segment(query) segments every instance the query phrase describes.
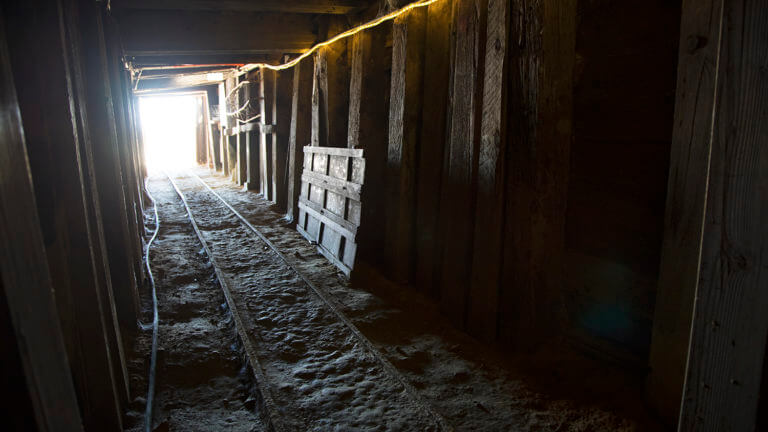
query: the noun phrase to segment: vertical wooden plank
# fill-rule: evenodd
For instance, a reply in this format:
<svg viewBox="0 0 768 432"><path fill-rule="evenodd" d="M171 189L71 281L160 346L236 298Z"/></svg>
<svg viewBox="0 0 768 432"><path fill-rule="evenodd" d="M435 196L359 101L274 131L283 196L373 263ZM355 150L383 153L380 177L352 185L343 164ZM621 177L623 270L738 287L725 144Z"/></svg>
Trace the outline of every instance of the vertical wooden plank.
<svg viewBox="0 0 768 432"><path fill-rule="evenodd" d="M96 273L97 266L92 245L95 241L92 222L86 210L88 206L81 163L86 158L80 154L79 141L84 138L78 134L69 53L62 49L68 44L63 29L62 10L57 7L48 7L32 2L15 4L5 13L13 13L15 18L9 25L9 43L15 75L28 81L17 90L21 116L26 128L26 144L38 211L40 227L43 231L49 273L60 319L63 338L85 427L106 430L120 430L122 414L107 337L107 320L101 303L102 289ZM28 56L30 48L36 50L41 56Z"/></svg>
<svg viewBox="0 0 768 432"><path fill-rule="evenodd" d="M247 181L245 187L247 190L254 191L260 191L260 166L259 159L260 155L259 148L260 133L257 128L245 133L246 146L247 172Z"/></svg>
<svg viewBox="0 0 768 432"><path fill-rule="evenodd" d="M506 180L506 197L503 266L499 305L499 336L507 344L520 349L540 343L561 330L565 317L562 295L562 260L564 245L564 223L572 123L572 90L576 11L574 3L547 1L534 4L516 0L511 6L508 89L508 136Z"/></svg>
<svg viewBox="0 0 768 432"><path fill-rule="evenodd" d="M23 133L5 34L5 18L0 11L0 101L0 137L3 143L0 150L0 216L4 222L0 225L0 240L4 246L0 250L0 272L2 279L4 302L8 307L15 332L19 355L24 368L29 395L35 410L39 430L83 431L82 423L71 378L54 299L33 192Z"/></svg>
<svg viewBox="0 0 768 432"><path fill-rule="evenodd" d="M349 89L349 61L347 47L347 39L343 39L319 49L316 56L315 87L313 94L313 142L320 146L343 147L347 146ZM336 16L326 17L323 24L328 30L321 30L328 38L345 31L346 27L343 18Z"/></svg>
<svg viewBox="0 0 768 432"><path fill-rule="evenodd" d="M412 274L413 264L413 252L416 157L420 128L422 97L424 41L426 23L426 10L416 9L395 19L393 26L392 72L389 123L389 136L386 177L386 226L385 247L390 277L399 282L407 282Z"/></svg>
<svg viewBox="0 0 768 432"><path fill-rule="evenodd" d="M236 136L238 177L237 184L243 186L245 186L248 180L247 148L247 137L246 139L247 132L239 132Z"/></svg>
<svg viewBox="0 0 768 432"><path fill-rule="evenodd" d="M477 141L476 120L478 116L482 65L478 60L482 54L481 39L483 31L484 7L480 0L456 1L455 8L456 24L455 55L451 92L452 96L448 154L443 180L441 202L443 246L440 303L441 309L455 326L465 326L466 302L470 280L470 268L472 260L472 250L468 245L472 245L474 213L473 193L476 175Z"/></svg>
<svg viewBox="0 0 768 432"><path fill-rule="evenodd" d="M274 93L275 71L267 69L262 69L260 75L261 114L260 123L262 127L260 135L261 139L260 148L261 174L261 192L265 200L274 200L273 178L274 174L274 168L273 153L274 145L272 141L273 137L270 130L269 134L263 126L270 126L274 124Z"/></svg>
<svg viewBox="0 0 768 432"><path fill-rule="evenodd" d="M311 59L305 59L295 66L293 72L293 81L291 111L291 119L288 155L288 176L287 193L288 201L286 218L296 224L298 215L298 199L301 188L301 174L303 169L304 159L303 147L310 144L311 138L312 104L312 87L313 67Z"/></svg>
<svg viewBox="0 0 768 432"><path fill-rule="evenodd" d="M420 290L435 297L439 295L436 281L440 252L438 222L441 182L447 131L448 85L450 80L451 54L450 44L452 24L453 0L442 0L429 6L427 12L427 27L425 41L424 79L423 86L424 100L430 102L423 105L421 138L418 154L416 205L416 235L415 240L416 260L415 281Z"/></svg>
<svg viewBox="0 0 768 432"><path fill-rule="evenodd" d="M273 147L274 172L273 181L274 199L278 212L285 212L287 204L288 149L290 137L292 106L293 71L277 71L275 82L273 118L275 122L275 127L273 133Z"/></svg>
<svg viewBox="0 0 768 432"><path fill-rule="evenodd" d="M708 176L716 85L722 10L722 0L713 0L702 4L684 1L681 24L675 109L663 238L649 362L650 370L646 386L647 399L669 424L678 422L687 359L695 292L699 277L699 262L707 185L704 179Z"/></svg>
<svg viewBox="0 0 768 432"><path fill-rule="evenodd" d="M108 257L116 310L122 332L129 334L137 330L137 313L136 309L137 285L129 252L130 239L122 180L123 176L116 128L114 106L108 70L108 62L103 30L102 11L99 5L84 2L80 11L81 15L80 25L84 72L85 92L89 131L93 144L93 152L97 187L106 243L125 246L105 249Z"/></svg>
<svg viewBox="0 0 768 432"><path fill-rule="evenodd" d="M370 41L371 37L370 33L365 31L354 34L350 44L350 64L349 105L348 129L347 138L347 148L355 148L359 145L360 129L360 117L362 97L362 89L364 58L365 52L370 50Z"/></svg>
<svg viewBox="0 0 768 432"><path fill-rule="evenodd" d="M713 112L714 121L711 138L710 162L706 193L699 276L696 291L688 361L679 427L681 431L755 430L763 361L768 333L768 239L768 121L768 81L764 78L768 67L768 12L763 2L754 0L727 0L722 3L720 38L711 41L719 47L719 57L716 63L713 104L707 111ZM718 17L719 5L713 4L711 17ZM692 5L684 5L684 12L693 12ZM692 87L710 93L712 88ZM700 183L707 177L690 179ZM683 84L687 88L698 83Z"/></svg>
<svg viewBox="0 0 768 432"><path fill-rule="evenodd" d="M366 205L362 207L361 224L357 239L360 250L359 257L377 265L384 262L384 240L385 232L382 228L385 224L385 175L388 147L390 74L392 63L392 48L388 40L392 34L392 24L389 22L365 31L368 36L362 40L362 76L360 94L359 128L357 128L358 141L354 143L348 142L348 146L352 145L365 149L366 166L365 183L362 193L362 200Z"/></svg>
<svg viewBox="0 0 768 432"><path fill-rule="evenodd" d="M474 232L474 250L468 312L468 330L473 334L487 341L493 341L496 337L498 294L501 268L504 197L506 134L506 94L507 50L509 15L508 2L500 0L489 0L486 40L481 129L477 179L477 202Z"/></svg>
<svg viewBox="0 0 768 432"><path fill-rule="evenodd" d="M325 70L324 68L325 58L319 50L313 57L313 73L311 111L311 134L310 145L315 146L325 146L327 142L327 123L324 121L325 117L321 118L321 104L325 97L321 97L321 92L326 88L325 79Z"/></svg>
<svg viewBox="0 0 768 432"><path fill-rule="evenodd" d="M238 134L230 130L229 133L230 133L227 137L227 153L228 165L230 170L229 174L229 178L233 183L237 184L239 179L239 167L238 160L239 162L238 141Z"/></svg>

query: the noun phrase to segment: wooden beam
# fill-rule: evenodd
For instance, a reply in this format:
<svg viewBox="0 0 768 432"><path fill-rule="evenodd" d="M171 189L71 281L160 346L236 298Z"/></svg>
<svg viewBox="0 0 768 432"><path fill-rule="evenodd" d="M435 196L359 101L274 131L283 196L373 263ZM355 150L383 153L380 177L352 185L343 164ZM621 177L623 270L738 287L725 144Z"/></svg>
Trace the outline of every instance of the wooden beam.
<svg viewBox="0 0 768 432"><path fill-rule="evenodd" d="M226 13L203 11L160 11L126 10L117 15L122 33L122 39L126 55L131 56L164 55L209 55L299 52L307 49L317 41L317 36L313 31L312 15L264 13Z"/></svg>
<svg viewBox="0 0 768 432"><path fill-rule="evenodd" d="M262 126L260 137L261 185L261 192L265 200L274 201L274 186L273 182L274 170L274 164L273 155L274 147L272 134L263 127L274 123L274 114L275 86L276 72L268 69L261 70L260 81L261 113L260 122Z"/></svg>
<svg viewBox="0 0 768 432"><path fill-rule="evenodd" d="M103 219L104 243L102 248L108 259L108 271L112 288L107 305L115 308L120 326L116 333L119 358L124 380L124 403L129 396L123 339L137 331L137 318L136 301L138 294L130 247L131 241L122 181L123 177L116 126L114 106L107 64L107 55L103 27L103 12L98 5L84 2L79 11L78 29L80 33L85 104L89 129L87 133L92 142L93 160L95 171L95 180L98 196L99 211ZM106 244L118 246L106 248Z"/></svg>
<svg viewBox="0 0 768 432"><path fill-rule="evenodd" d="M438 297L438 280L439 260L441 252L438 222L442 174L446 144L448 108L448 89L450 80L451 58L451 33L453 25L453 0L441 0L427 8L427 26L425 43L424 76L429 77L423 81L424 97L429 102L423 104L421 139L418 151L418 167L416 201L416 233L415 240L416 258L415 281L421 291L434 297Z"/></svg>
<svg viewBox="0 0 768 432"><path fill-rule="evenodd" d="M293 89L293 70L277 71L275 80L274 119L273 148L274 168L274 193L278 212L286 212L288 200L287 196L288 170L288 156L291 128Z"/></svg>
<svg viewBox="0 0 768 432"><path fill-rule="evenodd" d="M474 204L473 193L476 175L477 133L475 125L479 115L479 87L483 64L479 62L482 51L480 38L484 22L484 2L477 0L455 2L455 55L451 87L451 111L447 161L442 182L441 209L441 231L443 240L440 306L442 311L455 326L464 327L466 316L466 298L469 286L474 226Z"/></svg>
<svg viewBox="0 0 768 432"><path fill-rule="evenodd" d="M475 216L474 247L467 327L470 333L487 341L496 340L498 304L498 293L501 271L502 243L504 222L506 127L506 104L508 56L509 6L506 0L489 0L485 50L485 58L480 145L477 178L477 204Z"/></svg>
<svg viewBox="0 0 768 432"><path fill-rule="evenodd" d="M389 138L386 169L386 203L385 246L388 269L392 279L398 282L407 282L413 271L413 252L416 161L421 120L424 43L426 24L426 9L412 11L395 19L393 27L392 76L391 81L389 123Z"/></svg>
<svg viewBox="0 0 768 432"><path fill-rule="evenodd" d="M722 1L714 0L705 3L706 7L686 3L683 10L680 33L676 97L663 240L649 361L650 370L646 389L648 401L670 425L678 421L683 387L696 288L698 283L703 223L709 165L717 73L713 66L717 64L722 17Z"/></svg>
<svg viewBox="0 0 768 432"><path fill-rule="evenodd" d="M4 144L0 148L0 215L3 221L0 225L0 239L3 245L0 251L0 269L3 309L7 306L16 340L11 343L17 348L22 365L28 392L12 396L21 400L29 400L34 408L37 426L41 430L83 431L82 420L71 377L54 297L34 195L22 124L19 112L4 25L5 17L0 11L0 99L0 138ZM16 353L3 353L9 357Z"/></svg>
<svg viewBox="0 0 768 432"><path fill-rule="evenodd" d="M576 12L575 4L548 0L533 7L525 1L513 1L510 11L510 39L509 72L507 76L508 94L508 132L503 265L499 297L499 338L512 348L523 349L539 344L563 330L565 312L562 300L565 207L568 185L569 154L572 135L572 107Z"/></svg>
<svg viewBox="0 0 768 432"><path fill-rule="evenodd" d="M307 58L296 65L293 70L293 81L291 111L291 119L288 154L288 176L287 193L288 201L286 218L295 224L298 216L298 200L301 189L301 177L304 158L303 147L309 144L311 137L312 99L312 85L313 69L312 58Z"/></svg>
<svg viewBox="0 0 768 432"><path fill-rule="evenodd" d="M318 50L315 59L315 84L313 92L313 130L312 141L313 145L336 147L347 147L349 89L349 61L347 49L347 38ZM341 19L329 19L320 23L328 28L321 30L321 35L328 36L338 34L347 29Z"/></svg>
<svg viewBox="0 0 768 432"><path fill-rule="evenodd" d="M698 63L694 52L711 44L717 47L718 56L715 61L714 82L694 80L679 82L682 90L712 103L704 108L712 117L714 123L700 122L701 131L676 122L674 128L688 130L688 142L705 135L709 138L696 143L710 143L708 176L690 176L689 181L703 185L697 190L706 192L700 260L686 375L679 427L680 431L709 430L757 430L758 398L766 396L761 384L768 331L768 229L768 199L766 186L768 182L768 82L764 79L768 64L768 10L759 0L728 0L709 3L708 7L684 3L683 22L689 32L702 13L708 13L714 27L719 20L720 35L710 40L702 40L702 34L681 33L681 48L687 47L689 54L680 57L681 73L688 72L688 62ZM698 241L684 245L695 251ZM697 168L686 175L699 174ZM689 105L679 105L677 109L686 109Z"/></svg>
<svg viewBox="0 0 768 432"><path fill-rule="evenodd" d="M382 228L385 224L385 168L387 159L389 118L390 71L392 64L392 22L384 24L357 34L357 47L352 51L353 61L352 76L350 80L350 107L348 148L364 148L366 162L365 185L362 200L365 204L362 209L358 246L358 258L372 262L383 262L384 238L385 232Z"/></svg>
<svg viewBox="0 0 768 432"><path fill-rule="evenodd" d="M302 0L298 1L262 0L257 1L249 0L113 0L112 9L119 11L123 9L174 10L221 11L252 12L277 12L319 14L347 14L356 12L366 8L372 1L360 0Z"/></svg>
<svg viewBox="0 0 768 432"><path fill-rule="evenodd" d="M246 134L249 132L241 132L236 135L237 157L237 165L238 169L237 174L237 184L241 186L245 186L248 180L247 145L247 141Z"/></svg>

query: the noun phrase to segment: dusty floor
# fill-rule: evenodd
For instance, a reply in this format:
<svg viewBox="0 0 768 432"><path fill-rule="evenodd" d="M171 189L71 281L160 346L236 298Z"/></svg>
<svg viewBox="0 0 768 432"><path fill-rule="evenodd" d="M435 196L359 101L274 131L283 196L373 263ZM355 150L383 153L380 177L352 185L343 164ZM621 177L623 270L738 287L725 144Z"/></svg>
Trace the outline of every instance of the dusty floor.
<svg viewBox="0 0 768 432"><path fill-rule="evenodd" d="M266 431L265 424L258 412L248 373L241 358L241 349L221 290L215 278L214 273L188 221L185 211L170 184L162 181L154 181L149 188L158 203L160 230L151 250L152 265L157 287L159 317L157 381L153 424L158 431ZM141 333L136 342L136 354L129 366L132 382L140 391L128 414L126 430L136 431L143 430L147 372L151 342L151 330ZM143 292L144 322L151 323L150 292ZM154 217L147 218L147 226L154 231Z"/></svg>
<svg viewBox="0 0 768 432"><path fill-rule="evenodd" d="M324 307L319 298L300 286L297 275L263 244L246 230L193 177L178 175L180 185L221 268L234 277L228 281L236 290L261 357L269 385L288 425L297 430L423 430L435 427L434 420L418 406L423 403L456 430L529 431L655 431L664 429L647 414L640 399L641 379L597 364L560 346L523 357L505 357L452 328L442 320L428 301L387 281L361 266L363 277L348 281L256 194L242 191L223 177L198 168L197 173L280 249L289 262L317 287L376 348L416 394L414 398L398 393L397 382ZM213 272L186 218L184 208L166 179L157 177L149 183L161 209L161 235L151 257L160 283L161 347L156 423L170 430L262 430L264 423L257 412L262 404L254 404L251 388L237 351L230 348L236 338L228 313L219 306L226 303L212 276ZM139 338L137 359L131 364L136 381L145 375L146 337ZM143 400L136 399L132 419L140 425ZM197 333L184 323L204 325ZM162 332L178 332L170 341ZM218 423L201 426L202 418ZM207 361L204 352L217 354Z"/></svg>

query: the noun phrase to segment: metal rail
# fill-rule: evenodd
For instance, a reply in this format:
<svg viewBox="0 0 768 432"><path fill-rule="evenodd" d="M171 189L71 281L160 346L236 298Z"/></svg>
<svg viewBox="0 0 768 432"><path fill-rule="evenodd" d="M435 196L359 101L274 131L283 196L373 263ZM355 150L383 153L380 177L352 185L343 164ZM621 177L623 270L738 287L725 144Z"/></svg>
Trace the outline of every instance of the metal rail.
<svg viewBox="0 0 768 432"><path fill-rule="evenodd" d="M255 377L262 401L262 405L267 411L267 421L271 429L275 432L283 432L288 430L275 402L263 368L256 354L256 350L248 334L231 290L228 284L228 280L221 270L208 244L204 238L199 228L186 198L174 180L168 175L168 179L183 203L192 226L206 253L213 267L236 325L235 326L244 348L248 362Z"/></svg>
<svg viewBox="0 0 768 432"><path fill-rule="evenodd" d="M284 263L297 274L302 281L323 301L336 316L355 336L358 340L392 378L398 382L409 397L430 417L436 422L442 431L452 431L453 429L442 415L436 412L417 392L371 342L339 309L337 303L328 296L323 290L319 288L294 266L274 244L216 192L201 178L190 170L189 175L195 178L215 196L254 234L271 248ZM188 206L187 208L191 220L194 220ZM177 188L177 193L182 194Z"/></svg>

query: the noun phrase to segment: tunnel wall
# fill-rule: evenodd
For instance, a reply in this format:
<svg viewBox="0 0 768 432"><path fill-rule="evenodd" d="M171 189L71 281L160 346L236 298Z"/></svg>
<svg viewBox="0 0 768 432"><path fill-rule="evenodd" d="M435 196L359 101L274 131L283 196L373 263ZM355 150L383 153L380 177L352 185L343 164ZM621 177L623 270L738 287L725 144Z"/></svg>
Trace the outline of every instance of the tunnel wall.
<svg viewBox="0 0 768 432"><path fill-rule="evenodd" d="M30 272L6 260L0 268L4 282L4 314L10 312L16 336L9 343L18 347L38 430L91 430L120 431L128 402L139 396L126 370L126 356L137 334L140 308L138 294L144 283L143 250L145 193L143 155L137 127L137 114L130 73L124 67L118 26L107 11L105 2L67 0L59 1L2 2L4 83L12 83L12 91L2 90L6 96L15 95L11 112L19 113L19 140L4 141L3 146L19 145L20 150L4 160L4 184L12 172L25 172L13 186L19 195L28 183L31 194L16 197L16 212L30 211L26 219L33 225L26 245L4 244L13 251L34 251L39 247L40 253L23 261L28 266L35 266L36 285L18 286L18 276ZM19 231L6 217L0 229ZM48 326L43 336L35 336L40 326ZM24 394L5 397L24 401ZM13 124L3 122L4 134ZM25 208L26 199L34 205Z"/></svg>

